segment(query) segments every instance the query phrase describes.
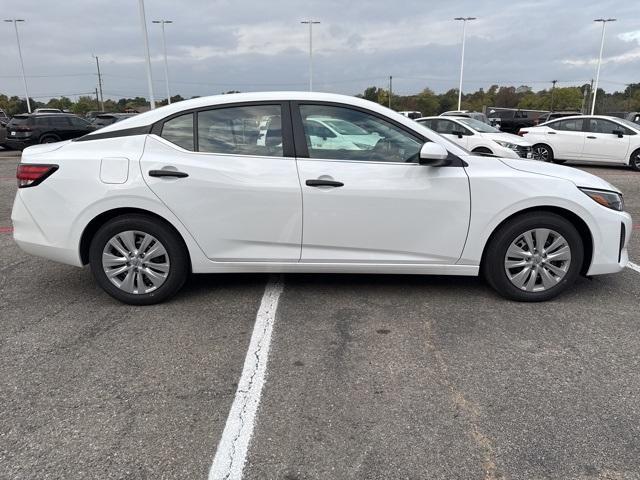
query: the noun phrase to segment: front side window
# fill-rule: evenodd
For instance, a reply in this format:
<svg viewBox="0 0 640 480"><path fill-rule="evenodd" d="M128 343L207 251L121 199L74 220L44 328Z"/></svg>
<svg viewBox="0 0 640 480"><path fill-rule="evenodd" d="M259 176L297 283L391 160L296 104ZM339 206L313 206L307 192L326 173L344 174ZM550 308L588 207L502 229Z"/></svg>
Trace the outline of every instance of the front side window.
<svg viewBox="0 0 640 480"><path fill-rule="evenodd" d="M300 109L310 158L345 160L400 162L417 162L423 142L415 136L385 120L371 114L350 108L326 105L301 105ZM314 126L319 123L331 130L332 136L318 136Z"/></svg>
<svg viewBox="0 0 640 480"><path fill-rule="evenodd" d="M187 150L194 151L193 122L193 113L188 113L169 120L165 122L162 128L161 137Z"/></svg>
<svg viewBox="0 0 640 480"><path fill-rule="evenodd" d="M556 121L547 125L554 130L569 131L573 131L578 132L582 131L583 119L568 119L564 120Z"/></svg>
<svg viewBox="0 0 640 480"><path fill-rule="evenodd" d="M283 156L282 115L280 105L254 105L250 106L227 107L198 112L198 150L202 152L237 155L275 156L279 157Z"/></svg>
<svg viewBox="0 0 640 480"><path fill-rule="evenodd" d="M69 117L70 120L73 126L83 128L87 127L90 123L88 122L83 119L76 117Z"/></svg>

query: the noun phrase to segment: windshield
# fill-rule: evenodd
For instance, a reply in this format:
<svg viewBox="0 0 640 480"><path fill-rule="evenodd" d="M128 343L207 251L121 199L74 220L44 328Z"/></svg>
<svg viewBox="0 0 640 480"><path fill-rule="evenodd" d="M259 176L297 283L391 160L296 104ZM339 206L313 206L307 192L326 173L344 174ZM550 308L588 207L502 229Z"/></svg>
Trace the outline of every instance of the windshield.
<svg viewBox="0 0 640 480"><path fill-rule="evenodd" d="M640 126L638 124L628 120L624 119L616 118L616 121L626 126L627 127L631 128L636 131L638 130Z"/></svg>
<svg viewBox="0 0 640 480"><path fill-rule="evenodd" d="M470 118L459 118L458 121L478 132L483 133L499 133L499 130L483 122Z"/></svg>
<svg viewBox="0 0 640 480"><path fill-rule="evenodd" d="M330 120L324 120L324 122L331 127L340 134L345 135L368 135L368 132L357 125L343 120L334 119Z"/></svg>

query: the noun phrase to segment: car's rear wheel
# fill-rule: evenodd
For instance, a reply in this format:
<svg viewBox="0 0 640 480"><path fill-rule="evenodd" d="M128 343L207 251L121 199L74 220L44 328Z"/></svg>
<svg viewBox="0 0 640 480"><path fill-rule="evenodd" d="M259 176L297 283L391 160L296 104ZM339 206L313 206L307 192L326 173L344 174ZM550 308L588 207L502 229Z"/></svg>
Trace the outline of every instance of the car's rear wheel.
<svg viewBox="0 0 640 480"><path fill-rule="evenodd" d="M148 305L160 302L174 295L183 285L189 273L189 262L186 248L176 232L166 224L146 216L137 214L117 217L109 221L97 231L90 244L89 261L94 276L102 288L113 297L125 303L136 305Z"/></svg>
<svg viewBox="0 0 640 480"><path fill-rule="evenodd" d="M52 143L59 142L60 138L55 135L45 135L40 138L40 144Z"/></svg>
<svg viewBox="0 0 640 480"><path fill-rule="evenodd" d="M640 148L632 153L629 164L631 168L632 168L637 171L640 171Z"/></svg>
<svg viewBox="0 0 640 480"><path fill-rule="evenodd" d="M548 162L554 161L554 157L553 150L548 145L544 144L535 144L532 148L532 153L533 159Z"/></svg>
<svg viewBox="0 0 640 480"><path fill-rule="evenodd" d="M583 242L576 228L567 219L552 213L540 212L518 216L504 224L493 236L486 249L482 267L485 277L490 285L502 296L516 301L545 301L555 297L572 285L578 275L582 265L584 254Z"/></svg>

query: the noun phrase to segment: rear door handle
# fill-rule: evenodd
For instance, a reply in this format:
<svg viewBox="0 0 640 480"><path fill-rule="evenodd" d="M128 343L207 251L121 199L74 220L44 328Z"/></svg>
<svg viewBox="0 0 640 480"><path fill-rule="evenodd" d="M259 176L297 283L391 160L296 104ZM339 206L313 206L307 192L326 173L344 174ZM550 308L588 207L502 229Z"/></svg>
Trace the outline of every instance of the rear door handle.
<svg viewBox="0 0 640 480"><path fill-rule="evenodd" d="M305 182L307 186L316 187L324 186L335 187L340 187L344 186L344 183L336 181L331 180L315 179L310 179Z"/></svg>
<svg viewBox="0 0 640 480"><path fill-rule="evenodd" d="M189 176L187 173L173 170L163 169L161 170L150 170L148 174L152 177L169 177L184 178Z"/></svg>
<svg viewBox="0 0 640 480"><path fill-rule="evenodd" d="M595 139L598 137L592 136L588 136L585 138L590 139Z"/></svg>
<svg viewBox="0 0 640 480"><path fill-rule="evenodd" d="M550 132L547 133L549 134L556 134L556 132L554 132L550 131Z"/></svg>

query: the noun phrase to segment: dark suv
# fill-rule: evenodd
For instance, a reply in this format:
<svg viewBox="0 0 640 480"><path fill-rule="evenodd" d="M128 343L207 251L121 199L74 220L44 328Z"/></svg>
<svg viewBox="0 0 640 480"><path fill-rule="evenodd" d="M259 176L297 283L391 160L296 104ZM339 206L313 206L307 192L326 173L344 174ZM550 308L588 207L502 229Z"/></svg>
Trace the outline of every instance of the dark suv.
<svg viewBox="0 0 640 480"><path fill-rule="evenodd" d="M31 145L42 143L51 143L76 138L84 135L94 130L90 123L83 119L73 114L55 113L47 114L30 114L17 115L13 117L7 126L7 138L6 143L8 147L15 149L21 150Z"/></svg>

